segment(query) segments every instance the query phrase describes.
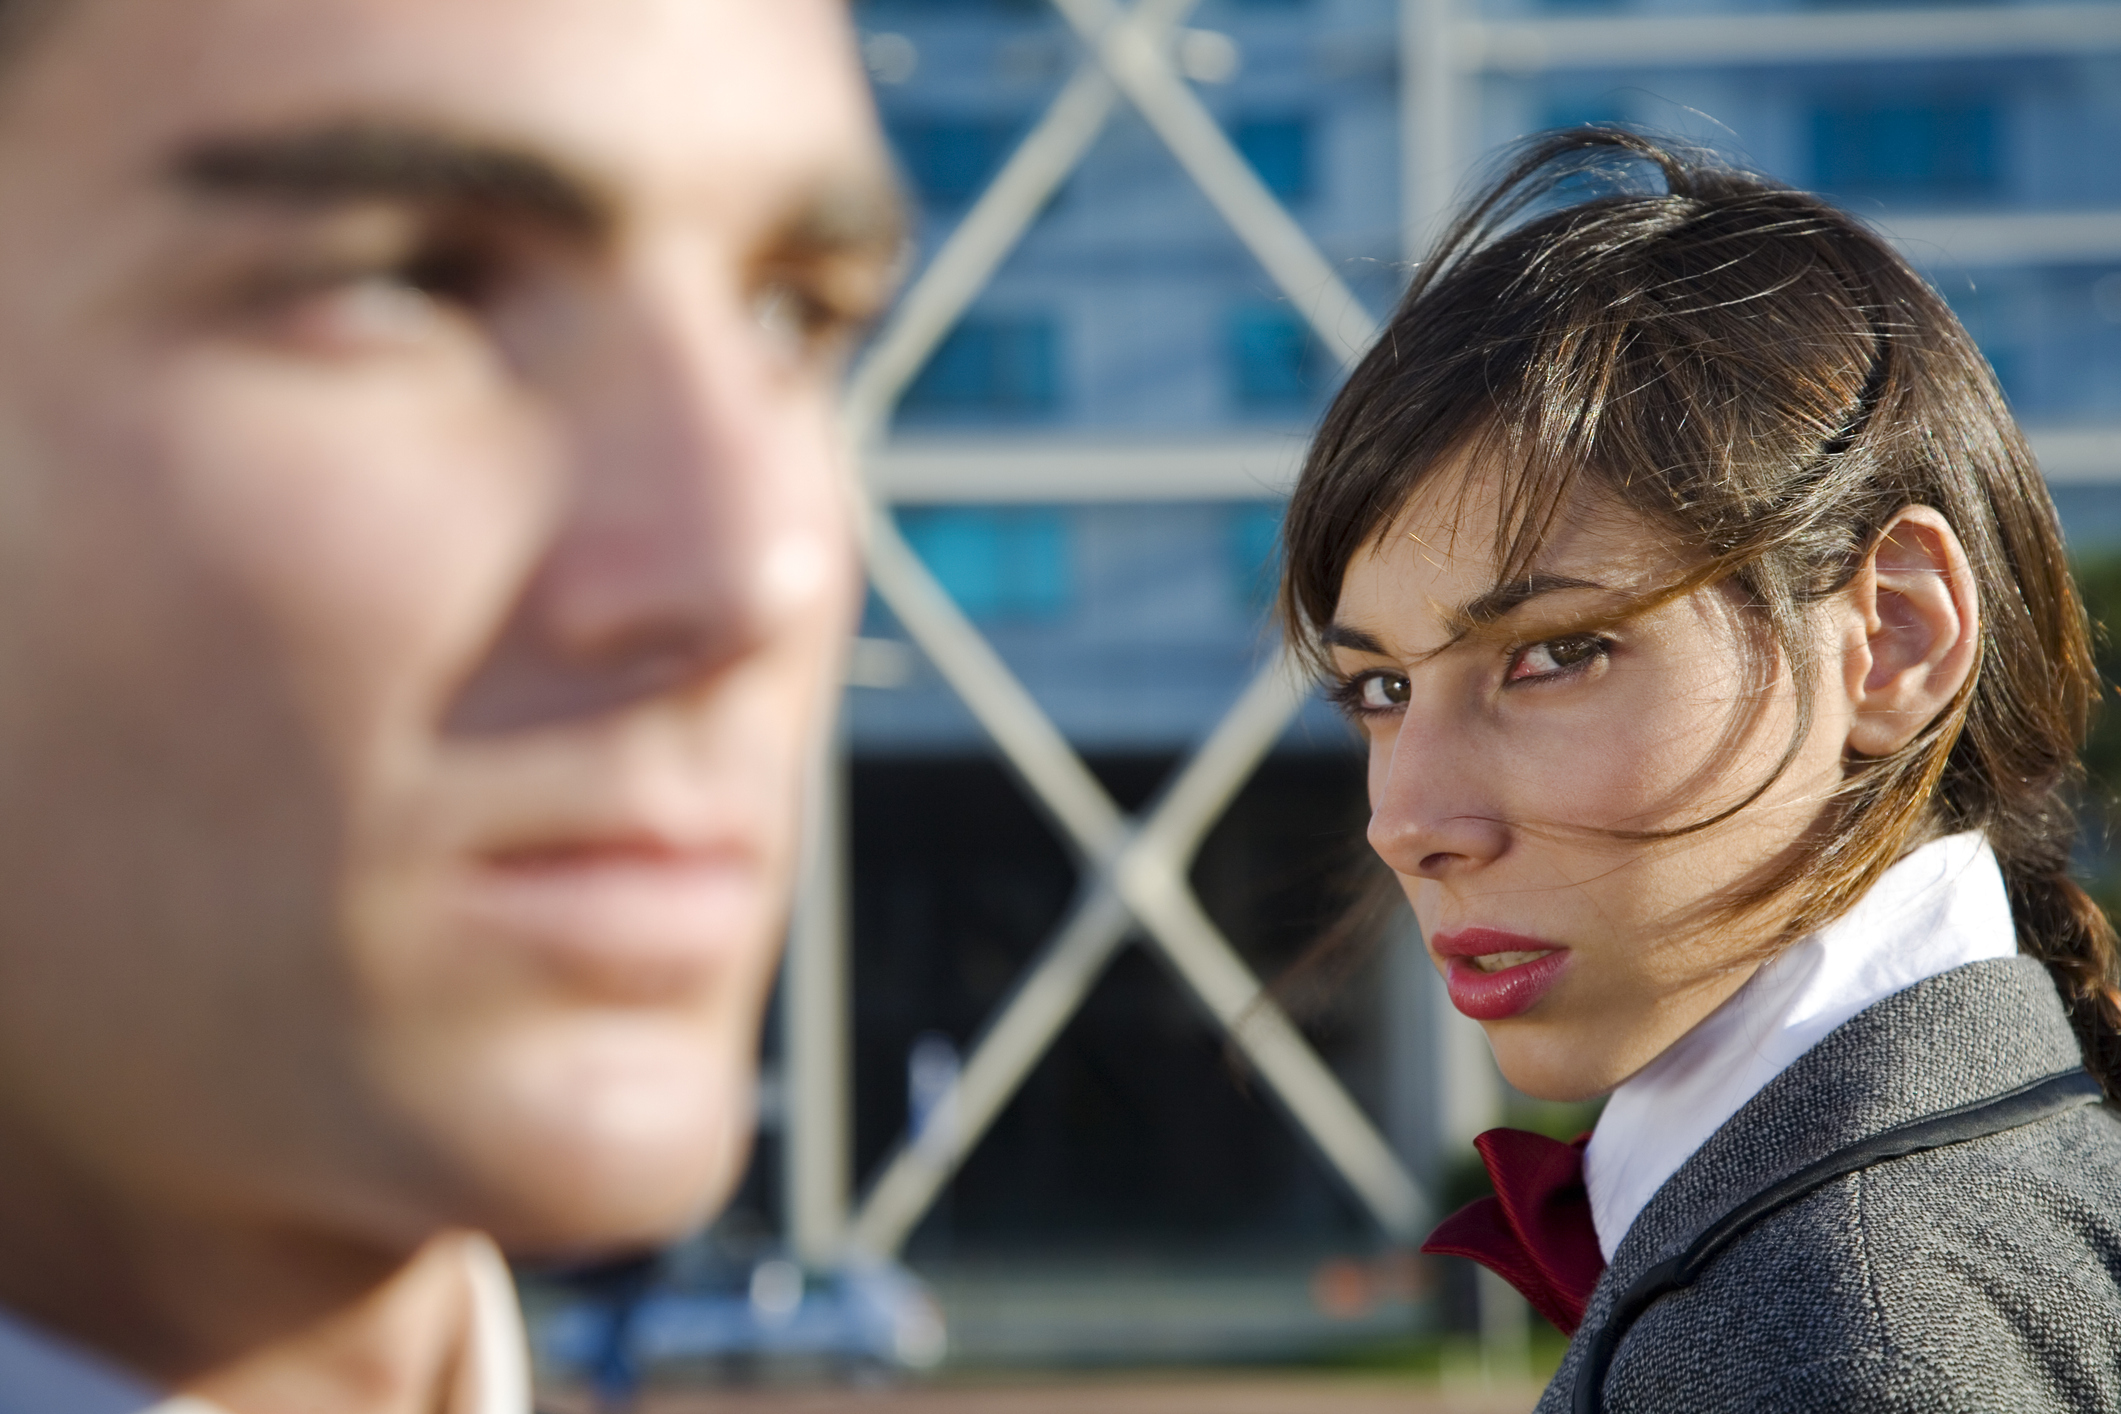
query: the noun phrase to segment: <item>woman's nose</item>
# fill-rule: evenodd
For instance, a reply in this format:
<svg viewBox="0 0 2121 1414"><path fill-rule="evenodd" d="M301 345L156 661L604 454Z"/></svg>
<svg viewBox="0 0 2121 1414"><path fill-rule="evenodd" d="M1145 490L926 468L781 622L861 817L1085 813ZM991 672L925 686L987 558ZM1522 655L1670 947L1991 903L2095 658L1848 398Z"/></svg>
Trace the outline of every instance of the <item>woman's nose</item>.
<svg viewBox="0 0 2121 1414"><path fill-rule="evenodd" d="M1475 871L1499 858L1509 846L1509 831L1494 791L1495 773L1469 740L1446 729L1417 724L1410 715L1385 750L1374 749L1371 770L1372 815L1368 831L1368 842L1384 862L1400 875L1441 880Z"/></svg>

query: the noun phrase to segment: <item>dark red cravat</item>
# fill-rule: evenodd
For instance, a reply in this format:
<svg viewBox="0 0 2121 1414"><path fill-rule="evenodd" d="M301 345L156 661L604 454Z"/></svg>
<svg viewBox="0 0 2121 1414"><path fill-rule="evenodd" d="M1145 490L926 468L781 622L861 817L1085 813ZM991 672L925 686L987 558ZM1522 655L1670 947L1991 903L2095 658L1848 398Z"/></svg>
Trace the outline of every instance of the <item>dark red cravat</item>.
<svg viewBox="0 0 2121 1414"><path fill-rule="evenodd" d="M1496 1192L1465 1206L1438 1226L1421 1248L1424 1253L1463 1256L1490 1268L1521 1292L1534 1307L1564 1333L1573 1333L1581 1321L1587 1299L1605 1265L1593 1224L1582 1172L1582 1155L1588 1133L1567 1144L1526 1131L1494 1128L1474 1140Z"/></svg>

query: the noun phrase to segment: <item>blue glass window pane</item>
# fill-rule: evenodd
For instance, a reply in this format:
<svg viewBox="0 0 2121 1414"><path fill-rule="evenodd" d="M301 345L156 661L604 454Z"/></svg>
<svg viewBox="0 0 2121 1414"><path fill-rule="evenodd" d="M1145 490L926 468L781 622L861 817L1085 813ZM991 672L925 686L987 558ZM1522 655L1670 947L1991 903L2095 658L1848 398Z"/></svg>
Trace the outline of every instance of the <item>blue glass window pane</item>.
<svg viewBox="0 0 2121 1414"><path fill-rule="evenodd" d="M960 15L975 15L984 11L1008 15L1042 15L1047 11L1048 0L856 0L856 10L861 11L883 12L904 11L918 13L926 11Z"/></svg>
<svg viewBox="0 0 2121 1414"><path fill-rule="evenodd" d="M1580 94L1553 98L1544 107L1541 126L1547 129L1559 129L1595 125L1626 124L1632 120L1621 95L1615 91L1598 94ZM1594 3L1602 6L1605 0L1570 0L1580 8L1591 8ZM1559 8L1558 0L1549 0L1550 5Z"/></svg>
<svg viewBox="0 0 2121 1414"><path fill-rule="evenodd" d="M1302 118L1270 118L1239 121L1233 129L1232 138L1240 153L1247 159L1271 192L1285 203L1300 202L1311 193L1310 153L1311 139L1309 120Z"/></svg>
<svg viewBox="0 0 2121 1414"><path fill-rule="evenodd" d="M1997 114L1994 104L1977 101L1940 101L1932 102L1838 104L1815 108L1811 122L1816 185L1833 192L1949 198L1993 193L2002 185Z"/></svg>
<svg viewBox="0 0 2121 1414"><path fill-rule="evenodd" d="M914 415L1028 417L1052 412L1059 404L1059 335L1055 320L1041 316L977 317L963 321L942 343L906 393L901 409Z"/></svg>
<svg viewBox="0 0 2121 1414"><path fill-rule="evenodd" d="M898 511L899 526L911 546L967 615L980 619L1051 619L1066 613L1074 598L1072 526L1064 511L1041 507L917 507Z"/></svg>
<svg viewBox="0 0 2121 1414"><path fill-rule="evenodd" d="M1004 162L1015 141L1019 126L1014 121L899 119L887 124L888 133L911 185L923 201L935 207L951 208L966 204L979 194Z"/></svg>
<svg viewBox="0 0 2121 1414"><path fill-rule="evenodd" d="M1232 392L1239 407L1257 410L1286 410L1306 407L1323 391L1330 377L1331 360L1305 321L1288 309L1277 306L1242 306L1231 313L1227 333L1227 356Z"/></svg>
<svg viewBox="0 0 2121 1414"><path fill-rule="evenodd" d="M1278 504L1249 504L1232 507L1229 537L1230 566L1237 599L1249 614L1261 614L1271 606L1278 583L1280 538L1284 509Z"/></svg>

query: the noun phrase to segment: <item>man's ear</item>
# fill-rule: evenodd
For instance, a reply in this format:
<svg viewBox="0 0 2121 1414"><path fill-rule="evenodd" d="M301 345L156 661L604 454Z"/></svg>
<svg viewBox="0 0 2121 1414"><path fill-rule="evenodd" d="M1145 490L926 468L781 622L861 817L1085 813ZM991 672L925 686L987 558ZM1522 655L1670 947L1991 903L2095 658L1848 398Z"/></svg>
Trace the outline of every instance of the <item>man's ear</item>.
<svg viewBox="0 0 2121 1414"><path fill-rule="evenodd" d="M1925 505L1902 508L1889 520L1848 589L1855 620L1845 646L1844 679L1853 709L1846 747L1851 755L1879 758L1900 749L1949 706L1975 668L1979 654L1979 606L1973 574L1960 541L1942 515Z"/></svg>

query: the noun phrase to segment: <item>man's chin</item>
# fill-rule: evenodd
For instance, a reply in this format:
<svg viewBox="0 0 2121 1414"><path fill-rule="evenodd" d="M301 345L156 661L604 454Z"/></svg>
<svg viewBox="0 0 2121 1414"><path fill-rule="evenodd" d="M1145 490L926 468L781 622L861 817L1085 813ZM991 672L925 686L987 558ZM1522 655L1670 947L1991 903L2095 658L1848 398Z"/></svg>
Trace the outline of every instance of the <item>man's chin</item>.
<svg viewBox="0 0 2121 1414"><path fill-rule="evenodd" d="M755 1072L749 1035L741 1048L714 1044L682 1028L628 1024L508 1046L481 1066L483 1083L465 1084L442 1114L427 1110L423 1123L456 1181L451 1224L482 1228L514 1254L567 1257L668 1243L698 1229L729 1198L748 1156L753 1132Z"/></svg>

